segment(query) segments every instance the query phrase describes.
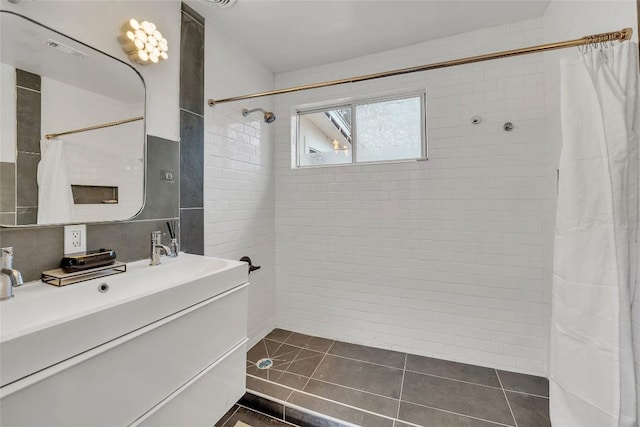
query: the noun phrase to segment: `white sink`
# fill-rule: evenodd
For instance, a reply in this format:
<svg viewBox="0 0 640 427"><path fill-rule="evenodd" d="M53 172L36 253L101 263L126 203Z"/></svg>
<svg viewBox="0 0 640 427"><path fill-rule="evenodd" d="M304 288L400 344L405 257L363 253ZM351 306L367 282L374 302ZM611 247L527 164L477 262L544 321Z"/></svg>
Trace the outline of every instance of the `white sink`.
<svg viewBox="0 0 640 427"><path fill-rule="evenodd" d="M32 282L14 289L14 299L0 302L0 385L4 386L90 349L117 338L249 281L247 263L180 253L178 258L162 258L162 265L150 266L147 260L128 263L126 273L96 279L59 288L40 282ZM99 292L98 287L105 282L109 288L107 292Z"/></svg>

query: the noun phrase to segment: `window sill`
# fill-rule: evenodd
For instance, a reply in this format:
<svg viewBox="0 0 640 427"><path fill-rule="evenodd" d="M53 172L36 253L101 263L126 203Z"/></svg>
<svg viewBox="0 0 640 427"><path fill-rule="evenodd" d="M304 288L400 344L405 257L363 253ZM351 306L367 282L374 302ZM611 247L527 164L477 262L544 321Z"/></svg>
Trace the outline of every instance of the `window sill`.
<svg viewBox="0 0 640 427"><path fill-rule="evenodd" d="M317 165L294 166L290 168L294 170L299 169L312 169L319 168L342 167L370 165L393 164L402 163L421 162L430 160L428 157L422 157L420 158L403 159L393 160L374 161L366 162L344 163Z"/></svg>

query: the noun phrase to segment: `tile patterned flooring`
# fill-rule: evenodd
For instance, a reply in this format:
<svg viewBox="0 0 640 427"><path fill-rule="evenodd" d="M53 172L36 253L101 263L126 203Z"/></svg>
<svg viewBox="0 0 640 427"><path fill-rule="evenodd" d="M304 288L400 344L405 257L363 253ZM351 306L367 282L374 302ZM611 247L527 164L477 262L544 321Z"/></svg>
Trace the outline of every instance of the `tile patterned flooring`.
<svg viewBox="0 0 640 427"><path fill-rule="evenodd" d="M288 423L250 409L240 405L236 404L216 423L214 427L235 427L239 421L253 427L298 427L293 424Z"/></svg>
<svg viewBox="0 0 640 427"><path fill-rule="evenodd" d="M276 328L247 352L247 388L249 392L245 399L260 400L265 412L281 419L304 425L317 425L291 416L296 407L303 408L360 426L371 427L451 426L470 427L512 426L517 427L550 427L548 403L548 381L544 378L358 345L305 335ZM255 362L268 356L274 363L270 369L258 369ZM332 426L340 424L328 422L321 425ZM268 397L272 402L259 396Z"/></svg>

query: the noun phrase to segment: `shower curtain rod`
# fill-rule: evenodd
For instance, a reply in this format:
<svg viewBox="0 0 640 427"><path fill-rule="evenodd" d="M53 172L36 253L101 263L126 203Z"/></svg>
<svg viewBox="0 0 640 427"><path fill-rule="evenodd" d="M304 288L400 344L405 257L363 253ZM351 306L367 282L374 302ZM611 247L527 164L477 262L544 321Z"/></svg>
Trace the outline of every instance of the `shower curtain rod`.
<svg viewBox="0 0 640 427"><path fill-rule="evenodd" d="M218 104L242 100L306 90L377 79L382 78L455 66L484 61L560 49L617 40L622 41L631 39L633 32L633 28L625 28L618 31L590 35L577 39L510 50L451 60L430 64L364 75L348 78L298 86L215 100L209 98L208 105L212 107Z"/></svg>
<svg viewBox="0 0 640 427"><path fill-rule="evenodd" d="M80 133L93 130L109 127L120 125L136 121L142 120L145 118L142 116L137 117L106 123L97 125L68 131L59 133L46 134L45 137L47 140L58 138L56 137L72 134Z"/></svg>

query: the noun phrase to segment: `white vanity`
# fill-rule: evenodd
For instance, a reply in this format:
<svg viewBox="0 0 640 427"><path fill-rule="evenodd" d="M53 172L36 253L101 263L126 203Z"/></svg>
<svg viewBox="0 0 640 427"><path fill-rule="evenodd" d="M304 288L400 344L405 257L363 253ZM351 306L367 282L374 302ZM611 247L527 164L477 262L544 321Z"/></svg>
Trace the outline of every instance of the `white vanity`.
<svg viewBox="0 0 640 427"><path fill-rule="evenodd" d="M246 263L185 254L175 258L163 258L161 265L151 267L148 259L128 264L126 273L96 279L60 288L34 281L16 289L14 299L0 303L0 425L4 426L212 426L245 392L247 295L248 275Z"/></svg>

